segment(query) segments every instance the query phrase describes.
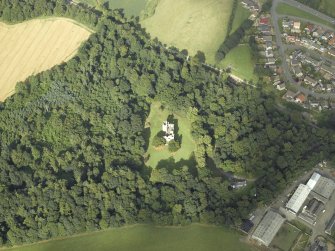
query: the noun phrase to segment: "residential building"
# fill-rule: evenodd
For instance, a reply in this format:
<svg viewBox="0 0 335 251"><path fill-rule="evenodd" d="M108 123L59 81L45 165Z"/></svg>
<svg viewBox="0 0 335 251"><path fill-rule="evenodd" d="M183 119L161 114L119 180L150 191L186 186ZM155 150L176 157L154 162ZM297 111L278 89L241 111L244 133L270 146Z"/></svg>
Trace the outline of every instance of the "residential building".
<svg viewBox="0 0 335 251"><path fill-rule="evenodd" d="M318 83L318 81L308 76L307 75L304 79L304 82L307 84L313 86L311 87L315 87Z"/></svg>
<svg viewBox="0 0 335 251"><path fill-rule="evenodd" d="M296 66L292 68L293 72L294 72L295 76L300 77L304 76L303 75L303 73L300 67Z"/></svg>
<svg viewBox="0 0 335 251"><path fill-rule="evenodd" d="M164 139L165 139L167 143L171 141L172 139L173 141L175 136L174 133L174 124L167 122L169 121L164 121L162 127L162 131L166 133L165 134Z"/></svg>
<svg viewBox="0 0 335 251"><path fill-rule="evenodd" d="M286 90L286 86L283 82L282 84L278 84L277 87L278 90L281 91Z"/></svg>
<svg viewBox="0 0 335 251"><path fill-rule="evenodd" d="M295 98L295 102L297 103L301 103L299 104L305 103L307 98L306 97L303 93L298 94Z"/></svg>

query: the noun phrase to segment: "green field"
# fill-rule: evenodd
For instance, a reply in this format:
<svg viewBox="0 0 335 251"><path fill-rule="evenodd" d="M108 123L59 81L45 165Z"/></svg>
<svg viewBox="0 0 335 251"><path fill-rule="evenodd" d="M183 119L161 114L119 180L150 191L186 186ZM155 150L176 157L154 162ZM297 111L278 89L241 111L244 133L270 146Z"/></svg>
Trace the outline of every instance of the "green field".
<svg viewBox="0 0 335 251"><path fill-rule="evenodd" d="M239 240L241 236L237 233L222 227L211 226L193 225L185 227L157 227L146 225L137 225L135 226L122 228L92 233L90 234L67 238L62 240L49 241L28 246L9 249L4 249L3 251L84 251L208 251L220 251L224 250L231 251L256 251Z"/></svg>
<svg viewBox="0 0 335 251"><path fill-rule="evenodd" d="M334 29L335 27L335 25L320 18L314 15L299 9L287 4L283 3L279 3L276 10L278 14L285 15L294 16L310 20L312 23L313 21L318 23L323 24L330 27Z"/></svg>
<svg viewBox="0 0 335 251"><path fill-rule="evenodd" d="M254 62L252 59L250 46L246 44L241 44L243 45L239 45L229 52L223 60L219 64L220 67L231 67L232 71L233 74L243 79L250 80L257 80L257 76L254 73Z"/></svg>
<svg viewBox="0 0 335 251"><path fill-rule="evenodd" d="M178 126L179 128L177 133L182 136L181 147L176 153L169 152L167 146L162 149L157 150L153 147L151 143L154 137L158 132L162 130L162 124L167 118L171 113L166 109L160 109L160 103L154 102L151 106L151 110L147 122L150 126L150 134L149 145L147 153L150 157L146 164L151 167L155 168L160 161L162 161L160 164L165 161L167 161L172 157L175 162L181 161L187 164L195 148L195 143L193 140L191 133L191 124L189 120L185 117L178 114L173 114L175 119L178 121Z"/></svg>
<svg viewBox="0 0 335 251"><path fill-rule="evenodd" d="M147 0L107 0L112 8L116 9L119 8L124 9L126 15L130 16L134 15L135 16L139 16L141 12L141 11L145 9L146 1ZM98 2L104 2L106 1L92 0L76 0L82 2L92 6L97 6Z"/></svg>
<svg viewBox="0 0 335 251"><path fill-rule="evenodd" d="M278 248L283 251L290 251L293 246L295 243L295 242L301 233L301 231L295 227L286 223L281 227L281 228L272 242L271 245Z"/></svg>
<svg viewBox="0 0 335 251"><path fill-rule="evenodd" d="M298 239L293 249L291 250L294 251L304 251L306 247L308 244L310 236L304 233L305 234L301 234Z"/></svg>
<svg viewBox="0 0 335 251"><path fill-rule="evenodd" d="M208 63L214 63L215 53L225 38L227 31L227 26L231 13L233 4L233 0L185 0L181 1L173 0L161 0L157 7L154 15L153 16L142 21L142 24L151 35L153 38L156 37L164 43L175 46L180 49L187 49L190 55L194 55L198 50L205 52Z"/></svg>
<svg viewBox="0 0 335 251"><path fill-rule="evenodd" d="M237 6L236 12L234 18L232 28L230 34L231 34L238 29L243 22L247 19L248 19L251 14L250 11L243 7L241 3L239 2Z"/></svg>

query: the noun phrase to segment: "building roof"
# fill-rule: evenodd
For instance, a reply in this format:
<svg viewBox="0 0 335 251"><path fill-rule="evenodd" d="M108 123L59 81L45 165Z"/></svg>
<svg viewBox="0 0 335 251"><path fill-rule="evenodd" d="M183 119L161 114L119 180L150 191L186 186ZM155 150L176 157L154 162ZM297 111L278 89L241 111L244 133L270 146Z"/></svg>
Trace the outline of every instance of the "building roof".
<svg viewBox="0 0 335 251"><path fill-rule="evenodd" d="M293 212L296 213L298 212L308 196L311 190L307 185L301 184L300 184L294 193L291 197L289 201L287 202L286 207L287 208Z"/></svg>
<svg viewBox="0 0 335 251"><path fill-rule="evenodd" d="M262 24L267 24L265 25L269 24L269 18L263 17L262 19L261 17L259 23Z"/></svg>
<svg viewBox="0 0 335 251"><path fill-rule="evenodd" d="M335 187L335 182L332 180L323 176L320 176L320 177L315 185L313 189L314 192L322 196L328 200L334 191Z"/></svg>
<svg viewBox="0 0 335 251"><path fill-rule="evenodd" d="M280 215L272 211L268 211L259 224L252 235L253 239L257 240L266 246L270 246L269 245L277 233L284 222L286 220Z"/></svg>
<svg viewBox="0 0 335 251"><path fill-rule="evenodd" d="M309 180L306 185L312 190L314 188L321 176L321 175L315 172L314 172L310 179Z"/></svg>

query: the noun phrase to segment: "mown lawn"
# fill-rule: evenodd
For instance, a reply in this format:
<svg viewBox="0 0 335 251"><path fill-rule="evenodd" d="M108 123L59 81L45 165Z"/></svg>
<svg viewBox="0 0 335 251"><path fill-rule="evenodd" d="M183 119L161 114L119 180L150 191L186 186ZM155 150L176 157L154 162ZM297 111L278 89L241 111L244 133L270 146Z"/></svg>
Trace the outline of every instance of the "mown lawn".
<svg viewBox="0 0 335 251"><path fill-rule="evenodd" d="M181 136L181 148L177 152L173 153L169 152L167 145L162 149L156 150L152 145L152 141L154 137L158 132L162 130L162 125L163 121L167 120L168 116L173 114L168 110L166 109L161 109L161 104L158 102L154 102L151 106L151 110L146 124L150 126L150 132L149 145L147 153L149 157L148 162L147 160L146 165L155 168L159 163L164 166L164 162L168 161L170 162L169 158L173 158L175 162L183 160L187 165L187 162L190 158L195 148L195 144L191 134L191 124L189 120L185 117L180 114L174 114L174 118L178 123L178 129L177 133Z"/></svg>
<svg viewBox="0 0 335 251"><path fill-rule="evenodd" d="M254 251L256 250L239 241L240 236L238 233L223 227L194 225L183 227L158 227L147 225L138 225L134 226L97 232L80 236L72 237L65 239L45 242L23 247L19 247L11 249L5 249L2 251L94 251L209 251L220 251L224 250L231 251Z"/></svg>
<svg viewBox="0 0 335 251"><path fill-rule="evenodd" d="M314 15L297 8L287 4L283 3L279 3L276 10L278 14L292 16L294 16L310 20L312 23L313 21L318 23L323 24L330 27L334 29L335 27L335 25L320 18Z"/></svg>
<svg viewBox="0 0 335 251"><path fill-rule="evenodd" d="M254 72L254 62L251 55L251 51L250 46L246 44L241 44L243 45L239 45L229 52L226 56L219 64L220 67L231 67L232 71L233 74L243 79L256 81L257 77L255 73Z"/></svg>
<svg viewBox="0 0 335 251"><path fill-rule="evenodd" d="M275 247L280 248L280 250L287 251L291 250L292 247L297 239L301 233L302 232L298 229L288 224L284 224L281 228L272 242L271 245Z"/></svg>
<svg viewBox="0 0 335 251"><path fill-rule="evenodd" d="M231 34L238 29L243 22L247 19L248 19L251 14L250 11L243 7L241 3L239 2L237 6L236 12L234 18L232 28L230 34Z"/></svg>

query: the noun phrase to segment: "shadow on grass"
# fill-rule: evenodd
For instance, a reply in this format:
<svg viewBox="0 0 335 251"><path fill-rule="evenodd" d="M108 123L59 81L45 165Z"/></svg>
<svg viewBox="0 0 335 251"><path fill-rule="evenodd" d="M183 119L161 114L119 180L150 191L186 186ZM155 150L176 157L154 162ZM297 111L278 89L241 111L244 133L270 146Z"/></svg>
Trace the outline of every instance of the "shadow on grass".
<svg viewBox="0 0 335 251"><path fill-rule="evenodd" d="M156 168L159 169L165 169L170 173L172 173L174 169L179 169L185 166L189 168L189 171L195 178L198 174L196 165L196 161L194 155L192 154L189 159L182 159L177 162L175 160L173 157L168 158L170 159L160 160L158 163Z"/></svg>

